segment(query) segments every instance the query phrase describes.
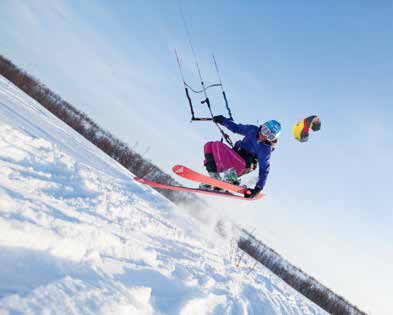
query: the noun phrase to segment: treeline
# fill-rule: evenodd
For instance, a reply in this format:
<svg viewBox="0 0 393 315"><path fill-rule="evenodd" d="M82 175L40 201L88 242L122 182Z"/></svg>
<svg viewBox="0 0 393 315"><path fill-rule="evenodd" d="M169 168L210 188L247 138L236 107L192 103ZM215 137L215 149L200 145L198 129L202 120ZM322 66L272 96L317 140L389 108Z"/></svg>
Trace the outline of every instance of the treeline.
<svg viewBox="0 0 393 315"><path fill-rule="evenodd" d="M169 175L164 172L155 165L133 150L125 143L118 139L109 132L102 128L84 113L75 108L76 107L64 100L57 94L52 91L37 79L18 67L5 57L0 55L0 74L6 78L52 113L95 145L138 177L142 177L162 183L175 185L180 184ZM175 203L181 203L192 204L197 207L205 205L204 201L194 195L176 191L157 189L163 195Z"/></svg>
<svg viewBox="0 0 393 315"><path fill-rule="evenodd" d="M292 287L326 311L331 314L340 315L366 315L366 313L360 310L355 306L351 304L342 297L336 294L331 290L320 283L315 279L304 272L300 269L294 266L284 259L283 257L256 238L244 229L240 229L240 238L238 242L238 247L266 267Z"/></svg>

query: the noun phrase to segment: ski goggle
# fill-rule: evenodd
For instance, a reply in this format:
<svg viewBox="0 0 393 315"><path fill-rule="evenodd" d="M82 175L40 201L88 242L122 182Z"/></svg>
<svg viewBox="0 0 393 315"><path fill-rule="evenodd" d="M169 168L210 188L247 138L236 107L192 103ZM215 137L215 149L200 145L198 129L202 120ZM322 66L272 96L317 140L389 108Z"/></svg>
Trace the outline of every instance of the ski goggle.
<svg viewBox="0 0 393 315"><path fill-rule="evenodd" d="M276 139L276 136L267 126L263 125L262 124L260 133L268 139L266 140L273 141Z"/></svg>

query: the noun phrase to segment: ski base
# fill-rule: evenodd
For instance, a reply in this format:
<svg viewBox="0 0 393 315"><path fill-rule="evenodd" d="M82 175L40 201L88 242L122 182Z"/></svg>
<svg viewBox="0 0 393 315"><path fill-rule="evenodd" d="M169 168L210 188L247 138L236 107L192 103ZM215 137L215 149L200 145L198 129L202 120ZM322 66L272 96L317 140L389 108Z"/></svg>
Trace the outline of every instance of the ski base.
<svg viewBox="0 0 393 315"><path fill-rule="evenodd" d="M142 183L148 185L152 187L171 190L183 191L210 195L245 200L250 201L254 200L259 199L264 196L260 194L253 198L246 198L243 196L236 195L229 192L223 192L211 190L196 188L192 188L188 187L171 185L163 184L151 181L143 178L135 177L134 176L134 180L140 183Z"/></svg>

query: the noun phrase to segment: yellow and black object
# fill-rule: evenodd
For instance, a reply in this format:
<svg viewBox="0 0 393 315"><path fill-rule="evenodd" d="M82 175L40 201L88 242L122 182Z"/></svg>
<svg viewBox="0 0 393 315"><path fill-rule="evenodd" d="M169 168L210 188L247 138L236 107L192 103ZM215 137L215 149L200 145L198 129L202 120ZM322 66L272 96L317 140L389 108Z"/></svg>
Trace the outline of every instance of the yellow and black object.
<svg viewBox="0 0 393 315"><path fill-rule="evenodd" d="M320 130L321 126L321 122L319 117L314 115L308 117L303 119L294 125L293 130L293 134L295 139L301 142L305 142L308 141L309 133L310 129L314 131L316 131Z"/></svg>

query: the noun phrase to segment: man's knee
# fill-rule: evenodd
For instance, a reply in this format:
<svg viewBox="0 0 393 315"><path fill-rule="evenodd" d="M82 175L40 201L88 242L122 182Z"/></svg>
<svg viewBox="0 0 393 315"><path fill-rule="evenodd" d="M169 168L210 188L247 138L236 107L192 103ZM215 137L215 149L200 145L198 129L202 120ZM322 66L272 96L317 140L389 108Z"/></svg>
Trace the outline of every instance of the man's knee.
<svg viewBox="0 0 393 315"><path fill-rule="evenodd" d="M209 141L211 142L207 142L204 146L204 151L205 155L207 153L212 153L212 144L215 142Z"/></svg>

